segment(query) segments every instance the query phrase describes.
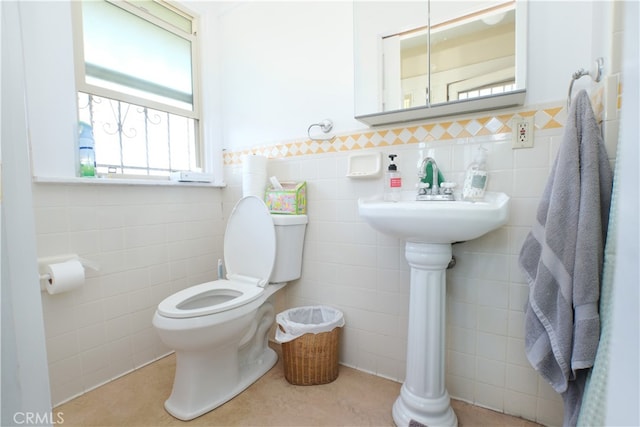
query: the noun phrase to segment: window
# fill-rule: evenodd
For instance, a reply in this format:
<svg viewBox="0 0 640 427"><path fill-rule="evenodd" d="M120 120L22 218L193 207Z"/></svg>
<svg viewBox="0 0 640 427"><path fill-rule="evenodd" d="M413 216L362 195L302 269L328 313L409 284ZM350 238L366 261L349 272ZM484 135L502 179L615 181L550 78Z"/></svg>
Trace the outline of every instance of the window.
<svg viewBox="0 0 640 427"><path fill-rule="evenodd" d="M484 96L488 96L512 91L516 90L516 86L514 82L509 83L493 85L463 91L458 93L458 99L462 100L465 99L469 99Z"/></svg>
<svg viewBox="0 0 640 427"><path fill-rule="evenodd" d="M97 172L102 173L166 176L172 171L201 169L200 114L198 94L197 22L194 16L162 0L114 1L107 0L74 2L74 31L76 58L76 83L78 91L79 120L91 123L94 129Z"/></svg>

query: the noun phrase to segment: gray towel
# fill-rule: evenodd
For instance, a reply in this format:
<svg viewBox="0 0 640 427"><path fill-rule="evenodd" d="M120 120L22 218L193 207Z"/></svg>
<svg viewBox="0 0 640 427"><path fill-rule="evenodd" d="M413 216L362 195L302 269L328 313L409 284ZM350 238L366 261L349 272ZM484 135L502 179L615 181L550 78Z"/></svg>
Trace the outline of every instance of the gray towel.
<svg viewBox="0 0 640 427"><path fill-rule="evenodd" d="M526 238L520 253L519 263L529 284L529 299L525 312L525 349L528 360L544 379L564 398L564 425L576 425L587 371L579 372L593 367L599 336L598 303L603 262L603 249L606 236L612 184L612 174L598 125L587 92L582 90L571 105L562 143L538 208L536 222Z"/></svg>

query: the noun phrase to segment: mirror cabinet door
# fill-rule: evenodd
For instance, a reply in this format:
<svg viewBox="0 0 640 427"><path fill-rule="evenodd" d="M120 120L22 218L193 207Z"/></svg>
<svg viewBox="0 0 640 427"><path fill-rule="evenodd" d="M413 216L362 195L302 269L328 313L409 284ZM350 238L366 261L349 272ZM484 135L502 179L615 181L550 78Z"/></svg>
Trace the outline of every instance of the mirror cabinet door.
<svg viewBox="0 0 640 427"><path fill-rule="evenodd" d="M423 2L354 2L355 116L368 124L390 123L447 114L516 105L524 102L526 42L526 6L513 0L432 0ZM490 97L489 102L480 102Z"/></svg>
<svg viewBox="0 0 640 427"><path fill-rule="evenodd" d="M428 20L428 3L420 1L354 1L354 31L355 109L356 115L385 112L402 109L404 103L401 87L401 38L407 38L406 32L411 33L417 28L427 28Z"/></svg>
<svg viewBox="0 0 640 427"><path fill-rule="evenodd" d="M485 1L439 1L431 0L431 16L430 39L431 52L430 59L431 105L483 96L493 95L515 90L516 70L515 47L516 43L515 20L515 2L500 3Z"/></svg>

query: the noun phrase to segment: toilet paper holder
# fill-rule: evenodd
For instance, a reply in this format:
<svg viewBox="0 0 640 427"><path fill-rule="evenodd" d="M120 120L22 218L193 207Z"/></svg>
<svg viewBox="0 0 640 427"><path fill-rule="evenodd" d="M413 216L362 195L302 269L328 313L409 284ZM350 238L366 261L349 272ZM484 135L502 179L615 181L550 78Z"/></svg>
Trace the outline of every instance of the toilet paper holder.
<svg viewBox="0 0 640 427"><path fill-rule="evenodd" d="M61 263L73 260L79 261L85 269L88 268L95 271L99 271L100 267L99 263L81 257L76 254L65 254L67 255L62 255L47 257L38 258L38 263L39 277L40 281L48 281L51 279L50 275L46 271L46 267L51 264ZM41 287L44 291L45 288L41 282Z"/></svg>

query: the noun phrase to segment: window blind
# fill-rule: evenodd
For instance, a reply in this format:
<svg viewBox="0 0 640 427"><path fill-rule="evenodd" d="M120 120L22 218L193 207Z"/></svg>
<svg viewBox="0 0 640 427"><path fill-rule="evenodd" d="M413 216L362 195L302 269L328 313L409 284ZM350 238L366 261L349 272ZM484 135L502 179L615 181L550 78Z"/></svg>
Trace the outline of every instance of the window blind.
<svg viewBox="0 0 640 427"><path fill-rule="evenodd" d="M190 110L194 110L192 70L191 41L177 34L140 17L114 4L104 1L83 1L82 13L85 68L86 83Z"/></svg>

